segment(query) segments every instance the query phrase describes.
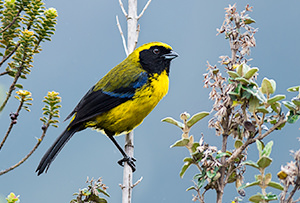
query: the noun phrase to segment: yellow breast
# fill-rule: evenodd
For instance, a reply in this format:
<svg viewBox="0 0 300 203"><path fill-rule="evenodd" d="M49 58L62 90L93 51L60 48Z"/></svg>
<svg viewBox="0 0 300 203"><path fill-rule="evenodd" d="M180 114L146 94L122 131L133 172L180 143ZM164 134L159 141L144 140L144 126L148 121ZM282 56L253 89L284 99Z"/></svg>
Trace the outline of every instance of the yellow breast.
<svg viewBox="0 0 300 203"><path fill-rule="evenodd" d="M155 74L149 78L147 83L142 87L136 90L136 92L133 98L114 108L107 112L100 115L96 117L96 121L87 123L87 127L94 127L100 129L104 129L108 130L117 134L124 132L129 132L141 123L145 117L149 114L162 98L167 94L169 85L169 79L166 70L159 75Z"/></svg>

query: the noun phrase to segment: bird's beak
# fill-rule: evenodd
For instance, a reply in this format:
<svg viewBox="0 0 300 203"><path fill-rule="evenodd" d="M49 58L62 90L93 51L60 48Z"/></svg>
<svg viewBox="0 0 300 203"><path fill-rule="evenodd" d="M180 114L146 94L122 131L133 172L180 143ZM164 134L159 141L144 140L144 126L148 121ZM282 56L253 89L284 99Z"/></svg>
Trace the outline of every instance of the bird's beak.
<svg viewBox="0 0 300 203"><path fill-rule="evenodd" d="M163 57L168 60L171 60L179 56L175 51L171 50L171 52L167 54L162 55L162 57Z"/></svg>

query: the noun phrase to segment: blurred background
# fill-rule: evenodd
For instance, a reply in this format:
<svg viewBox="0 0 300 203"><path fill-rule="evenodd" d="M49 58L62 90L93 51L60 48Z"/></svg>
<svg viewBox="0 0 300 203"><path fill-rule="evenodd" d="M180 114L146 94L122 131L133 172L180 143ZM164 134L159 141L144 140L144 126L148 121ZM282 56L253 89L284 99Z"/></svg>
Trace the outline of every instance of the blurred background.
<svg viewBox="0 0 300 203"><path fill-rule="evenodd" d="M52 41L41 44L43 51L35 56L32 72L28 79L21 82L26 90L30 90L34 99L31 113L22 111L18 121L0 154L0 170L6 169L20 160L31 150L42 133L41 129L42 101L48 91L58 91L62 99L61 115L59 128L50 128L45 139L35 153L23 165L0 177L0 203L11 191L20 196L21 203L54 203L67 203L73 198L72 194L85 187L87 177L102 177L105 184L109 187L107 191L110 195L107 202L121 202L121 190L118 183L122 183L123 170L116 162L122 157L108 138L97 132L89 129L76 134L67 144L53 163L47 174L36 175L35 170L42 156L66 126L68 122L62 122L89 88L93 85L111 69L126 57L115 18L117 14L126 38L126 22L117 0L74 0L70 1L52 0L45 0L46 8L53 7L58 10L58 21ZM191 202L193 192L184 191L193 184L191 179L197 170L190 168L182 179L178 175L183 164L182 159L189 155L185 148L169 148L181 135L181 131L174 126L159 121L168 116L178 119L180 114L185 111L194 114L200 111L210 111L213 103L207 98L210 90L203 88L203 75L206 71L206 63L218 64L219 56L230 54L229 42L222 35L216 36L216 29L222 25L224 18L224 8L236 2L225 0L205 1L195 0L183 1L153 0L139 22L141 26L138 45L153 41L162 41L170 44L180 56L173 61L171 67L169 93L135 131L135 154L137 170L134 174L134 183L142 176L143 180L133 191L133 202ZM257 1L249 3L254 7L250 16L257 21L253 26L260 28L256 35L257 45L251 52L251 66L259 67L258 85L266 77L277 80L277 94L287 94L287 99L294 98L294 94L285 92L288 87L300 84L299 55L300 42L299 37L300 2L295 0L287 1ZM276 174L282 166L292 159L289 150L299 148L299 143L296 139L299 135L299 121L294 125L288 125L281 131L277 131L263 141L275 140L271 156L274 160L270 168L273 175L273 180L277 180ZM194 126L191 133L199 140L202 132L206 143L220 147L221 140L212 129L207 128L209 116ZM12 97L8 105L0 115L0 132L3 137L10 123L9 114L17 109L18 101ZM228 202L238 195L233 184L225 189L224 202ZM12 79L3 77L0 82L2 95L9 87ZM256 171L249 167L246 173L246 182L253 182ZM256 161L258 156L255 145L248 153L252 160ZM213 191L207 191L207 202L215 202L215 196ZM237 6L238 10L242 11L249 1L239 0ZM259 190L246 189L245 201ZM138 12L142 10L148 0L138 0ZM120 136L116 140L123 146L125 136ZM233 149L232 141L227 148ZM123 0L126 9L128 4Z"/></svg>

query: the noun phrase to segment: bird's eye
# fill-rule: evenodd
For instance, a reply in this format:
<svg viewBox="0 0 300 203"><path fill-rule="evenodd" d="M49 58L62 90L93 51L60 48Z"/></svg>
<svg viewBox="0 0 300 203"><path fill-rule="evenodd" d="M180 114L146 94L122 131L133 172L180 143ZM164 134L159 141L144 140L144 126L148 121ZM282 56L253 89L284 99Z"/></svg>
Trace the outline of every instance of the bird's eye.
<svg viewBox="0 0 300 203"><path fill-rule="evenodd" d="M153 53L157 55L158 54L160 53L160 50L156 48L156 49L153 50Z"/></svg>

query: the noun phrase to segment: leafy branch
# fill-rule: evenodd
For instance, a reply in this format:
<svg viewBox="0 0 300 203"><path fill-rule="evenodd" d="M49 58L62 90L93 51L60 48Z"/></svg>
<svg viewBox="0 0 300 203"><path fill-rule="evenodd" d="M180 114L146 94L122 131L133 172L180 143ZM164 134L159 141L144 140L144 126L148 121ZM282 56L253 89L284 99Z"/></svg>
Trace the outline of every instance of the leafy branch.
<svg viewBox="0 0 300 203"><path fill-rule="evenodd" d="M76 197L76 199L71 200L71 202L69 203L87 203L91 202L98 203L107 203L106 199L100 197L100 194L102 194L108 197L110 197L108 193L106 191L108 187L102 182L102 177L95 181L93 178L90 181L88 177L86 183L89 183L88 187L83 189L81 189L80 188L79 193L74 193L74 194Z"/></svg>
<svg viewBox="0 0 300 203"><path fill-rule="evenodd" d="M30 152L22 159L19 162L12 166L7 169L0 171L0 176L14 169L19 166L27 160L39 146L42 141L46 135L46 133L50 125L57 127L58 120L56 118L60 117L59 116L59 110L58 110L61 106L59 103L61 102L61 98L59 97L57 92L51 91L53 92L49 92L43 101L45 104L43 115L45 115L40 119L43 123L42 129L42 133L41 137L37 139L37 143L36 144ZM18 91L19 96L15 97L20 100L21 103L23 103L22 107L26 110L29 111L28 105L31 105L31 103L27 102L32 100L31 95L31 93L27 91ZM15 117L11 120L16 120L17 117ZM2 141L3 142L6 140Z"/></svg>
<svg viewBox="0 0 300 203"><path fill-rule="evenodd" d="M2 21L4 29L1 30L0 35L1 38L0 43L0 48L4 49L4 53L0 53L1 58L0 67L12 56L12 61L8 63L8 66L4 72L0 73L1 76L6 75L13 77L13 81L9 88L7 95L0 107L0 111L2 111L6 105L13 92L16 88L23 89L22 85L17 84L19 78L26 79L28 74L30 74L33 60L33 56L41 50L40 43L46 40L50 40L50 36L54 34L57 14L56 10L52 8L48 9L45 9L44 4L41 0L34 1L20 0L13 0L9 1L5 1ZM22 11L23 15L19 16Z"/></svg>
<svg viewBox="0 0 300 203"><path fill-rule="evenodd" d="M287 96L280 94L275 94L276 90L276 81L272 79L264 78L259 86L257 82L259 68L255 67L251 67L248 63L247 55L250 55L250 49L256 45L254 34L258 31L251 25L256 22L247 14L253 10L248 4L243 11L238 13L235 4L225 8L225 19L220 29L217 29L218 34L224 34L229 43L231 52L231 56L220 56L221 61L219 62L224 68L220 69L207 63L208 71L204 76L204 87L212 89L208 97L215 102L214 103L210 114L215 113L208 123L208 128L215 128L215 134L221 138L221 150L204 142L204 134L199 141L194 141L194 136L189 135L190 128L188 124L190 122L188 113L181 114L181 119L183 123L171 118L162 119L180 128L183 132L181 139L175 142L171 147L186 147L189 152L190 156L183 159L184 164L180 172L180 178L184 175L186 171L189 167L194 166L198 169L198 173L194 177L195 185L187 189L196 191L196 195L193 195L193 201L204 202L204 194L209 190L214 190L217 195L217 203L221 203L222 201L225 186L230 183L235 183L238 194L243 197L246 192L242 189L255 185L259 185L263 192L250 197L249 201L259 203L263 203L278 199L277 195L265 192L267 185L283 191L283 187L278 183L271 181L271 174L265 174L265 168L269 166L272 161L269 156L271 151L272 141L264 146L262 140L276 130L282 130L286 123L295 123L300 116L300 86L296 86L288 89L288 91L299 93L299 95L290 101L283 101ZM253 184L243 185L244 173L246 169L245 165L249 165L260 170L260 175L256 175L256 180ZM247 154L247 150L253 143L257 143L259 151L260 157L256 163L248 160ZM234 150L228 149L228 138L234 139ZM282 105L289 109L289 112L283 113ZM204 117L209 114L199 113ZM233 201L240 201L239 197ZM226 76L223 75L225 71Z"/></svg>
<svg viewBox="0 0 300 203"><path fill-rule="evenodd" d="M33 105L29 102L33 100L31 97L31 93L28 91L24 90L20 90L16 92L19 95L14 97L18 100L19 100L20 103L18 107L16 112L15 113L11 113L10 116L11 122L3 140L2 141L0 145L0 150L1 150L4 144L12 129L15 124L17 124L17 119L19 115L21 109L23 108L27 111L29 112L30 110L28 106L29 106Z"/></svg>

